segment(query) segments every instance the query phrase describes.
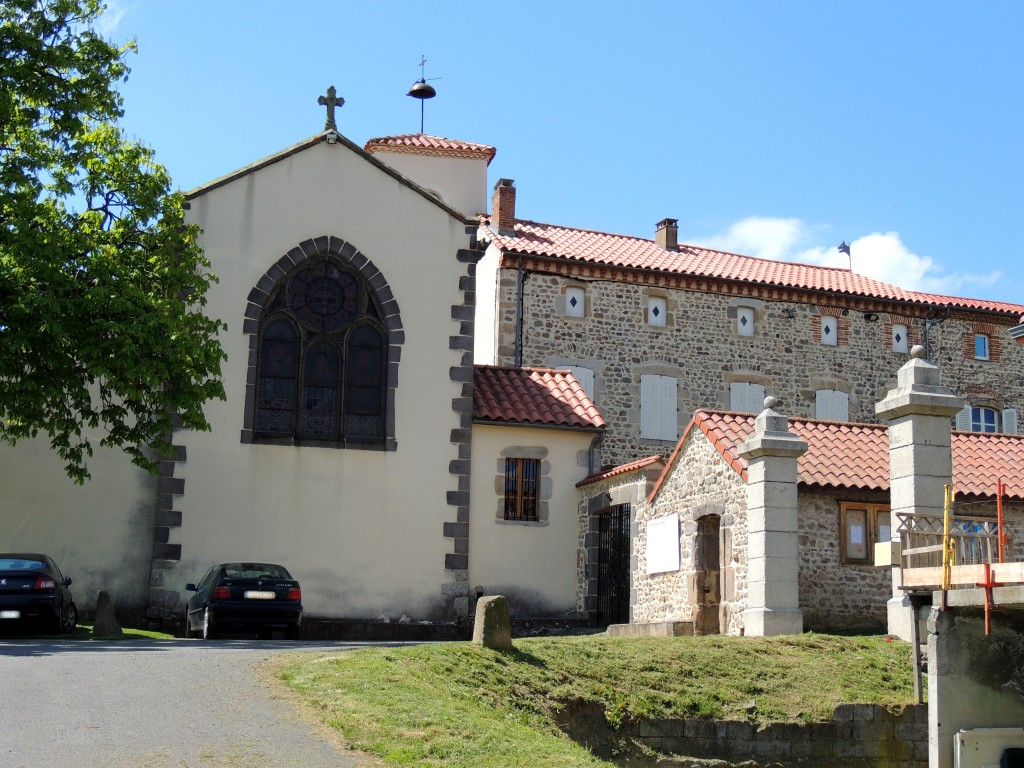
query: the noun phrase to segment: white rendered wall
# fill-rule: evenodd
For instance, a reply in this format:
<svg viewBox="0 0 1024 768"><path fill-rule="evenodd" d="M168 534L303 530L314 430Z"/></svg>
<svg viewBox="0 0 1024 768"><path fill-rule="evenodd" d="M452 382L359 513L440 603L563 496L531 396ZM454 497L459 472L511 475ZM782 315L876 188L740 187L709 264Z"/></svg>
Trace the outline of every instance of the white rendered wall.
<svg viewBox="0 0 1024 768"><path fill-rule="evenodd" d="M575 484L587 476L586 466L581 466L579 458L589 447L594 433L476 424L473 429L469 564L470 590L482 587L486 595L503 594L509 599L510 614L521 616L561 616L576 614L579 498ZM502 451L513 446L528 448L545 447L549 478L551 482L547 524L508 522L499 519L504 462Z"/></svg>
<svg viewBox="0 0 1024 768"><path fill-rule="evenodd" d="M477 263L476 280L476 304L474 330L474 363L479 364L496 364L497 352L495 347L497 335L496 324L496 312L498 265L500 258L500 250L492 244L487 247L484 257Z"/></svg>
<svg viewBox="0 0 1024 768"><path fill-rule="evenodd" d="M487 188L487 161L485 156L478 159L463 158L433 157L414 154L375 150L373 157L387 164L422 187L439 195L444 202L470 217L487 212L489 208Z"/></svg>
<svg viewBox="0 0 1024 768"><path fill-rule="evenodd" d="M221 339L228 358L223 370L228 400L207 409L213 432L178 435L188 457L175 471L185 482L185 495L175 503L183 515L183 527L171 530L171 543L182 544L181 583L197 580L212 562L240 558L283 562L301 582L307 615L340 618L428 618L445 607L438 604L442 586L454 578L444 567L445 554L453 551L453 540L443 537L443 522L455 520L455 509L446 504L446 493L457 488L448 464L459 457L449 435L460 423L451 406L463 386L450 380L450 369L461 364L461 352L449 350L449 338L459 333L459 323L451 318L451 307L464 301L458 283L467 266L456 261L456 250L469 246L464 224L342 145L319 144L192 200L191 219L205 229L202 242L221 281L210 290L209 307L229 325ZM395 406L397 452L241 444L250 336L241 331L249 292L269 268L299 242L331 234L353 244L383 273L399 306L404 333Z"/></svg>
<svg viewBox="0 0 1024 768"><path fill-rule="evenodd" d="M156 478L131 464L124 452L97 447L102 433L86 431L96 451L87 463L93 478L80 487L66 476L62 462L43 437L0 448L0 551L40 552L51 555L65 574L73 579L71 590L80 612L92 612L99 590L108 591L120 619L140 620L144 615L148 598L153 537L153 512Z"/></svg>

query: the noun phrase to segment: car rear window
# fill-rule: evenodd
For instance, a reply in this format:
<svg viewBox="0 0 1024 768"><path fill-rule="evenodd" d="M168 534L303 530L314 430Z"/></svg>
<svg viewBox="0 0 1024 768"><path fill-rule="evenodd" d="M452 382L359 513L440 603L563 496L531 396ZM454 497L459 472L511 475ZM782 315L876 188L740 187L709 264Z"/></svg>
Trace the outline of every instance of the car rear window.
<svg viewBox="0 0 1024 768"><path fill-rule="evenodd" d="M32 559L0 558L0 571L5 570L42 570L46 567L43 562Z"/></svg>
<svg viewBox="0 0 1024 768"><path fill-rule="evenodd" d="M224 576L230 578L257 578L264 577L286 579L290 579L291 577L287 570L281 566L272 564L247 563L224 564Z"/></svg>

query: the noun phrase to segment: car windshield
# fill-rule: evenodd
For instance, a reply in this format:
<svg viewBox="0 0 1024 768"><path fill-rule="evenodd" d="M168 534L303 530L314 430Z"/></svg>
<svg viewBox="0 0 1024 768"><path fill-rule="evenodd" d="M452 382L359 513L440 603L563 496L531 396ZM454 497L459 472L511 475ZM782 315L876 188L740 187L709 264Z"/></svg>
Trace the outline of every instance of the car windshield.
<svg viewBox="0 0 1024 768"><path fill-rule="evenodd" d="M291 579L290 575L286 569L280 565L259 563L228 563L223 565L223 574L225 578L270 578Z"/></svg>
<svg viewBox="0 0 1024 768"><path fill-rule="evenodd" d="M43 562L32 559L13 558L7 557L0 557L0 570L42 570L46 567Z"/></svg>

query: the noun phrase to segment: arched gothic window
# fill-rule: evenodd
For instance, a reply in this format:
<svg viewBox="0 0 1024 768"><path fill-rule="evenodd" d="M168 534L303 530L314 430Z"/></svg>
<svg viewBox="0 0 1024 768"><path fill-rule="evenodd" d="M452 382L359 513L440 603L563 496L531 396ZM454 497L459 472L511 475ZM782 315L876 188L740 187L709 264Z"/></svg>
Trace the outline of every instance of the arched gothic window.
<svg viewBox="0 0 1024 768"><path fill-rule="evenodd" d="M362 446L384 444L386 433L387 334L376 298L360 275L328 256L301 264L274 287L259 323L253 431L255 440Z"/></svg>

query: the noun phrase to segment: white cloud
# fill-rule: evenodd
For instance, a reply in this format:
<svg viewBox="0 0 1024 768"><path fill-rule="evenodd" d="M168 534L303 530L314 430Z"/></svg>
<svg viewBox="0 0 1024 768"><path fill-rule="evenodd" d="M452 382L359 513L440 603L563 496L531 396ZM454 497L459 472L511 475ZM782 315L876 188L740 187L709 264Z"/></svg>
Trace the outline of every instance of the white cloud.
<svg viewBox="0 0 1024 768"><path fill-rule="evenodd" d="M103 37L108 38L114 35L122 19L134 6L125 4L124 0L106 0L104 12L96 19L96 29Z"/></svg>
<svg viewBox="0 0 1024 768"><path fill-rule="evenodd" d="M947 273L943 266L930 257L913 253L902 241L898 232L867 234L850 242L853 268L855 272L907 289L950 295L972 295L996 285L1003 275L997 270L987 274ZM749 217L732 224L726 232L692 243L706 247L763 258L843 268L849 268L850 261L846 255L838 251L838 243L825 244L831 228L823 225L812 226L796 218Z"/></svg>

